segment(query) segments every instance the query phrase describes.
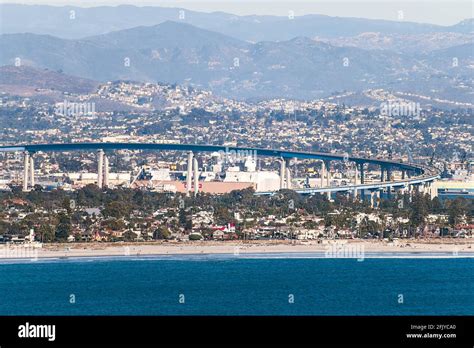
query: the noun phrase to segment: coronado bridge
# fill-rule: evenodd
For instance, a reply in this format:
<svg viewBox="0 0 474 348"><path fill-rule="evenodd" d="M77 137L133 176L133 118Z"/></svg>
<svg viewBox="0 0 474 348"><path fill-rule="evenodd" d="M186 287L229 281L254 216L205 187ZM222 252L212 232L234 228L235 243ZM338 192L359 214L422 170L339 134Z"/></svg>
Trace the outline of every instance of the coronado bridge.
<svg viewBox="0 0 474 348"><path fill-rule="evenodd" d="M439 178L440 172L436 169L422 164L406 163L376 158L354 157L347 154L312 152L291 151L279 149L269 149L235 146L161 143L103 142L77 143L28 144L15 146L0 146L0 152L22 152L24 156L23 191L25 191L34 186L34 153L42 152L98 151L98 187L108 186L108 175L109 169L108 158L104 151L124 150L177 151L188 152L187 179L186 191L189 196L194 178L194 194L199 190L196 154L204 152L223 152L227 154L238 154L277 158L280 164L280 189L292 189L301 194L326 193L329 198L331 193L338 192L344 192L353 193L355 197L360 192L370 192L370 198L372 206L375 195L380 195L380 191L387 190L390 194L391 190L401 190L409 192L416 190L432 194L432 183ZM316 188L292 188L289 164L290 159L305 159L321 161L321 186ZM355 164L355 184L343 186L330 186L330 173L331 163L338 161L351 162ZM365 183L366 165L380 166L380 182ZM395 170L401 172L401 180L392 180L392 174ZM257 192L256 195L275 195L276 191Z"/></svg>

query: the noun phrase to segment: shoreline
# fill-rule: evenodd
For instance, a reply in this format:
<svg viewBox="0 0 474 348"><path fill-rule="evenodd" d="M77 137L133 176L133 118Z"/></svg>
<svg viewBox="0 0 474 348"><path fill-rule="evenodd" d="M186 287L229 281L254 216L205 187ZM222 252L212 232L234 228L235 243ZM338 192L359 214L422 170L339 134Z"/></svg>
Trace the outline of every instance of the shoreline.
<svg viewBox="0 0 474 348"><path fill-rule="evenodd" d="M474 257L474 240L466 239L462 240L399 240L395 242L364 240L325 240L320 243L316 241L216 241L181 242L166 241L133 243L67 243L45 244L40 247L25 245L0 245L0 261L38 259L64 259L110 257L152 257L175 256L224 256L228 255L250 257L258 255L267 257L273 254L290 258L306 257L335 258L351 258L410 257L430 257L434 258L461 257Z"/></svg>
<svg viewBox="0 0 474 348"><path fill-rule="evenodd" d="M251 253L238 255L228 254L162 254L132 255L127 256L123 255L76 256L24 258L0 258L0 265L33 263L52 262L81 262L104 261L144 261L148 260L163 261L194 261L213 260L228 260L245 259L249 260L254 259L284 259L288 260L293 259L351 259L355 262L362 262L369 259L467 259L474 258L474 254L470 253L461 253L456 256L442 252L434 253L417 252L415 253L397 253L399 254L387 253L367 254L360 258L354 257L326 257L324 254L296 252L297 253Z"/></svg>

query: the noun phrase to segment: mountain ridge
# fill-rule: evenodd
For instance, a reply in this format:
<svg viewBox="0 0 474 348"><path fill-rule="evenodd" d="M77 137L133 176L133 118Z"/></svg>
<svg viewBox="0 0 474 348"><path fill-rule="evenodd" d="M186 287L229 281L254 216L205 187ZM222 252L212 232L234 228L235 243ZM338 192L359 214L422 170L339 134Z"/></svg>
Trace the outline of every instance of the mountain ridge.
<svg viewBox="0 0 474 348"><path fill-rule="evenodd" d="M411 55L384 50L366 50L356 47L344 46L340 47L305 37L296 37L286 41L250 43L180 22L166 22L155 26L134 28L79 40L65 39L33 34L10 34L0 35L0 65L14 64L18 57L23 64L56 70L86 78L103 81L120 80L133 80L147 82L177 83L211 90L223 96L235 98L271 98L278 97L308 99L324 97L338 91L378 88L397 88L409 91L415 85L423 91L433 90L431 76L438 76L439 91L452 90L460 72L462 81L469 81L469 69L474 59L469 45L456 47L439 53ZM451 52L456 52L459 65L453 70Z"/></svg>
<svg viewBox="0 0 474 348"><path fill-rule="evenodd" d="M209 13L194 11L177 7L175 8L148 6L140 7L129 5L91 7L32 5L0 4L0 13L2 13L2 24L0 33L7 33L30 32L40 34L49 34L57 37L78 39L142 25L148 26L158 24L167 20L180 20L180 11L184 11L184 17L182 21L201 28L221 33L241 40L254 42L266 40L275 41L287 40L296 36L313 36L317 35L332 37L357 35L365 31L378 31L385 34L394 33L419 33L452 31L461 33L474 32L472 17L451 26L443 26L426 23L419 23L404 21L395 21L349 17L335 17L316 14L297 16L290 20L287 16L278 16L258 15L240 16L219 11ZM14 18L23 18L20 22Z"/></svg>

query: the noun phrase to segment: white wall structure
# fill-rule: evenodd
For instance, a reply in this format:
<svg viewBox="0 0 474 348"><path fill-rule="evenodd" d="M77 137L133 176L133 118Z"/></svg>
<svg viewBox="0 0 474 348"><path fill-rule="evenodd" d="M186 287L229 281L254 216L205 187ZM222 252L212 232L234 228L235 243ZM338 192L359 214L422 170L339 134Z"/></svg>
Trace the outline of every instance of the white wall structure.
<svg viewBox="0 0 474 348"><path fill-rule="evenodd" d="M186 193L189 197L191 191L192 181L192 171L193 157L193 153L191 150L188 154L187 168L186 187Z"/></svg>
<svg viewBox="0 0 474 348"><path fill-rule="evenodd" d="M246 160L244 166L247 172L255 172L257 167L257 165L255 160L253 157L249 156Z"/></svg>
<svg viewBox="0 0 474 348"><path fill-rule="evenodd" d="M271 191L275 191L280 189L280 177L277 172L263 171L257 171L249 172L235 171L226 171L224 182L241 182L256 183L256 192Z"/></svg>
<svg viewBox="0 0 474 348"><path fill-rule="evenodd" d="M151 176L151 180L162 181L171 181L170 170L169 168L161 168L157 170L151 170L150 172Z"/></svg>
<svg viewBox="0 0 474 348"><path fill-rule="evenodd" d="M23 192L28 191L28 185L29 167L29 156L30 158L29 152L25 151L24 154L24 164L23 183Z"/></svg>
<svg viewBox="0 0 474 348"><path fill-rule="evenodd" d="M103 166L104 156L104 152L103 150L99 150L98 153L98 168L97 185L99 188L103 188Z"/></svg>
<svg viewBox="0 0 474 348"><path fill-rule="evenodd" d="M29 167L30 173L30 186L33 188L35 185L35 174L34 163L34 159L32 155L30 158L30 169Z"/></svg>
<svg viewBox="0 0 474 348"><path fill-rule="evenodd" d="M288 165L286 169L286 187L287 189L291 189L292 188L291 179L291 171L289 166L289 162Z"/></svg>
<svg viewBox="0 0 474 348"><path fill-rule="evenodd" d="M194 188L194 194L197 195L199 191L199 177L198 162L196 158L194 158L193 165L193 170Z"/></svg>
<svg viewBox="0 0 474 348"><path fill-rule="evenodd" d="M108 156L104 156L104 176L103 183L104 187L108 187L109 185L109 161Z"/></svg>
<svg viewBox="0 0 474 348"><path fill-rule="evenodd" d="M285 183L286 169L286 162L282 157L280 160L280 189L285 189L286 187Z"/></svg>

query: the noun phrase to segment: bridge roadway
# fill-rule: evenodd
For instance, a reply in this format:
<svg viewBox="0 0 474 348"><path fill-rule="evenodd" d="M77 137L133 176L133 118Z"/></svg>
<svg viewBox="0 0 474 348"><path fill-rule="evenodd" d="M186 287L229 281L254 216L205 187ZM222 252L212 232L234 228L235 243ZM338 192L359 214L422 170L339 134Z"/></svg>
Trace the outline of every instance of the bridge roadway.
<svg viewBox="0 0 474 348"><path fill-rule="evenodd" d="M385 159L356 157L345 154L291 151L278 149L266 149L247 147L212 145L178 144L164 143L98 142L96 143L62 143L40 144L30 144L14 146L0 146L0 152L22 152L30 154L38 152L92 151L132 150L175 151L200 152L222 152L231 156L244 156L248 155L253 156L274 157L287 160L294 158L320 160L326 163L333 161L345 161L354 162L363 169L364 164L378 165L382 170L390 170L394 169L412 173L416 176L397 181L382 181L378 183L350 185L346 186L313 188L295 189L302 194L310 194L318 192L339 192L359 190L367 190L372 191L390 188L405 188L411 185L419 185L432 182L438 178L440 174L438 170L421 164L405 163ZM275 194L273 192L260 192L257 194L266 195Z"/></svg>

